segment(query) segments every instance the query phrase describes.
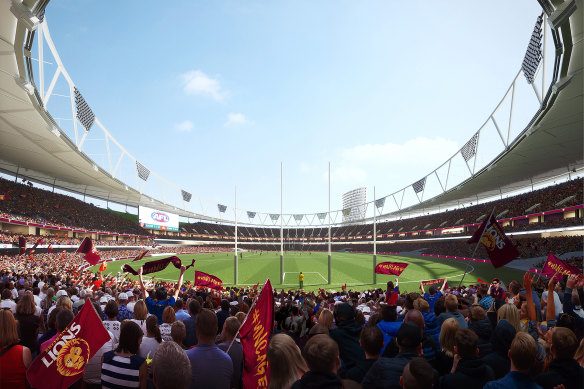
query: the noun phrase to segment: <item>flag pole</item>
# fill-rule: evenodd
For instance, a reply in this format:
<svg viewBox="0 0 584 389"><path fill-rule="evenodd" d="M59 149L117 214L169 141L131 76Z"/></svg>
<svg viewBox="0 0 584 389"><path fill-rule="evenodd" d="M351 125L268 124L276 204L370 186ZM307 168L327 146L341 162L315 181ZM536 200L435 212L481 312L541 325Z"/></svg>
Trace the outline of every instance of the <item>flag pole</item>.
<svg viewBox="0 0 584 389"><path fill-rule="evenodd" d="M280 219L281 223L280 234L281 245L280 256L280 285L284 285L284 254L283 231L283 162L281 162L281 208Z"/></svg>
<svg viewBox="0 0 584 389"><path fill-rule="evenodd" d="M477 250L486 229L485 227L482 232L478 240L474 250L470 258L474 258L474 256ZM465 264L465 271L459 283L458 287L460 287L465 277L468 272L469 264ZM496 207L494 207L492 211L487 220L488 222L494 213Z"/></svg>

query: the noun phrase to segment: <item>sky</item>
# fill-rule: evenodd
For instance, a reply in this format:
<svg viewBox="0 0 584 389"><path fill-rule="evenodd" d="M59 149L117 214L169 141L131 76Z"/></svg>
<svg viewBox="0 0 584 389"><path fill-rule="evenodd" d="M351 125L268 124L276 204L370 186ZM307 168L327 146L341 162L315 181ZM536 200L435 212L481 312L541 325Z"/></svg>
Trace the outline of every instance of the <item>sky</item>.
<svg viewBox="0 0 584 389"><path fill-rule="evenodd" d="M137 1L60 0L51 2L45 12L53 40L67 71L101 122L118 141L145 166L209 204L233 205L236 185L239 209L270 213L280 213L280 162L284 178L284 213L310 213L328 210L328 167L331 163L331 209L340 209L342 193L362 185L368 188L368 200L372 200L374 185L378 198L409 185L444 162L463 146L488 117L519 70L536 18L542 12L536 0L493 1L403 2L377 1L177 1L173 2Z"/></svg>

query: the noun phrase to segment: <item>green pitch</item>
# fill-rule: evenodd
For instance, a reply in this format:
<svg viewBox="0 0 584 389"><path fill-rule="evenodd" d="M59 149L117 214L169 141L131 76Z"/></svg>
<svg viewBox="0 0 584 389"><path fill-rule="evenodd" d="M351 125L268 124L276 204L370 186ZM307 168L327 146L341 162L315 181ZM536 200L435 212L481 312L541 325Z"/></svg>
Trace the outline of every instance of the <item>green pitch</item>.
<svg viewBox="0 0 584 389"><path fill-rule="evenodd" d="M338 289L346 283L348 289L360 290L386 286L387 281L394 280L395 276L377 274L377 284L373 285L373 262L371 254L332 252L332 274L331 285L327 284L328 260L327 253L315 252L286 252L284 256L284 283L280 284L279 268L279 252L243 252L243 260L239 260L239 285L244 286L261 284L269 277L273 286L277 288L293 289L298 288L298 275L301 270L304 275L304 290ZM496 270L491 264L458 260L436 258L390 255L377 255L377 263L387 261L408 263L409 265L399 277L400 291L418 291L420 281L446 277L450 286L457 286L468 265L468 270L463 283L467 285L477 283L478 278L489 281L496 276L508 284L511 280L522 281L523 273L517 270L504 267ZM221 279L226 287L234 284L234 264L233 253L215 253L213 254L179 255L185 265L190 264L193 257L196 258L195 266L186 271L184 280L194 281L194 269L214 275ZM180 271L170 264L166 269L157 273L145 276L146 280L154 275L157 280L176 281ZM116 274L129 260L108 262L106 273ZM136 271L143 263L165 257L148 257L130 264ZM97 272L99 264L90 269Z"/></svg>

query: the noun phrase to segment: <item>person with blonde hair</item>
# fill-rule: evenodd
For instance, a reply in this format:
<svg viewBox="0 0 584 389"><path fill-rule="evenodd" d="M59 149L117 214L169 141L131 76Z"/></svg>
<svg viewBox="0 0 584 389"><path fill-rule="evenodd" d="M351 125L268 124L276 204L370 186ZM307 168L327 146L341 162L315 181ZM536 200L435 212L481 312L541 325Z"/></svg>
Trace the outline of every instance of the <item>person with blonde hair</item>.
<svg viewBox="0 0 584 389"><path fill-rule="evenodd" d="M460 328L468 328L467 322L462 314L458 310L459 303L458 302L458 298L454 295L446 295L444 302L444 306L447 312L442 312L437 318L440 325L441 325L449 318L453 318L457 320Z"/></svg>
<svg viewBox="0 0 584 389"><path fill-rule="evenodd" d="M176 321L176 317L175 312L172 306L167 306L163 311L162 318L163 324L159 326L163 341L172 341L171 328L172 324Z"/></svg>
<svg viewBox="0 0 584 389"><path fill-rule="evenodd" d="M507 321L515 328L516 332L521 332L521 326L519 310L517 308L514 304L503 304L497 312L497 322L503 319Z"/></svg>
<svg viewBox="0 0 584 389"><path fill-rule="evenodd" d="M13 389L27 389L26 372L32 361L31 351L27 346L18 345L19 341L17 330L17 324L11 311L9 310L0 310L0 386Z"/></svg>
<svg viewBox="0 0 584 389"><path fill-rule="evenodd" d="M147 331L146 328L146 320L148 316L148 311L146 305L143 300L139 300L134 304L133 311L133 319L129 319L139 325L145 335Z"/></svg>
<svg viewBox="0 0 584 389"><path fill-rule="evenodd" d="M323 308L318 317L318 324L319 324L325 327L330 330L333 328L333 314L329 309L325 308Z"/></svg>
<svg viewBox="0 0 584 389"><path fill-rule="evenodd" d="M450 318L445 320L441 327L439 338L439 343L441 348L441 352L437 362L437 369L440 374L445 374L451 371L455 353L454 350L456 333L460 328L458 321L454 318Z"/></svg>
<svg viewBox="0 0 584 389"><path fill-rule="evenodd" d="M518 332L510 345L509 356L511 363L510 372L500 379L496 381L492 381L487 383L483 388L491 389L515 387L526 388L537 388L535 381L529 374L530 369L536 361L536 357L538 349L535 341L532 336L524 332Z"/></svg>
<svg viewBox="0 0 584 389"><path fill-rule="evenodd" d="M307 364L302 356L298 347L292 338L285 334L276 334L271 338L267 352L267 358L271 369L270 381L268 389L289 389L293 383L299 379L309 370Z"/></svg>

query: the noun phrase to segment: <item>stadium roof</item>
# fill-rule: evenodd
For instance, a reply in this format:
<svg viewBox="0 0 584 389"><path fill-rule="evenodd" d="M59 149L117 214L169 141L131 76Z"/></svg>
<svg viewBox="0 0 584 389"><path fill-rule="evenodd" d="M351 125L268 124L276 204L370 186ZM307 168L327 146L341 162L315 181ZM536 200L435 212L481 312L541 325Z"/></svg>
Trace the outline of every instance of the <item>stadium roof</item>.
<svg viewBox="0 0 584 389"><path fill-rule="evenodd" d="M31 55L24 50L27 29L26 24L35 23L34 13L26 13L27 8L34 10L35 0L26 0L21 7L17 1L0 3L0 95L0 170L70 191L109 201L136 207L142 205L205 220L220 220L205 215L193 213L146 195L117 179L100 167L88 156L78 149L74 142L57 130L57 126L35 97L35 85L30 85L25 58ZM527 186L542 179L582 168L584 136L583 123L583 60L584 54L583 10L575 9L575 1L567 1L548 17L553 27L563 26L562 30L553 37L563 44L563 53L558 53L557 78L543 99L544 103L531 122L515 140L489 165L455 188L401 211L414 211L437 207L448 207L477 196L484 198Z"/></svg>

